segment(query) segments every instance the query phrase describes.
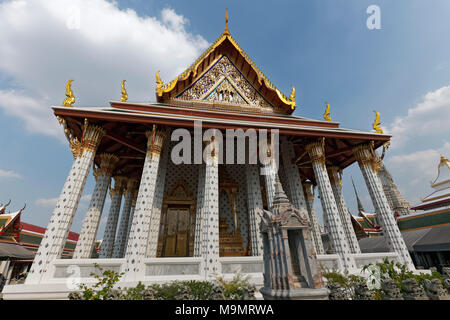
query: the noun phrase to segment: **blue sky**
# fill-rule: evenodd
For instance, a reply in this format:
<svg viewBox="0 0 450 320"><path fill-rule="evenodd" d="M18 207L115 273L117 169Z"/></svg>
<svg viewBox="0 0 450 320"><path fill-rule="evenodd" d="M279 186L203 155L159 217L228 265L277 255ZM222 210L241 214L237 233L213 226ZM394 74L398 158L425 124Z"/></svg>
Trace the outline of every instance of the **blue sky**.
<svg viewBox="0 0 450 320"><path fill-rule="evenodd" d="M450 32L450 1L382 1L345 0L292 1L118 1L113 3L103 0L82 1L50 0L16 1L0 0L0 145L2 152L0 159L0 203L12 199L11 211L28 204L22 220L46 227L50 216L73 160L66 140L52 113L51 105L60 105L64 97L64 84L69 79L75 79L73 86L78 106L103 106L120 97L120 80L127 79L129 101L154 101L154 73L160 69L162 80L169 81L192 62L223 32L225 8L230 10L229 28L233 36L245 51L276 86L289 95L291 84L296 87L297 108L294 114L322 120L325 100L331 104L331 117L344 127L370 131L374 117L373 110L379 110L384 131L393 134L392 145L384 161L407 200L416 203L430 192L429 182L435 178L440 153L450 156L449 126L450 108ZM356 205L350 180L353 175L368 212L373 209L358 167L354 165L344 171L344 192L349 208L354 214ZM72 229L78 232L93 189L94 179L90 177ZM381 8L381 30L370 30L366 27L367 7L374 4ZM104 219L100 225L99 238L103 235ZM107 203L102 214L106 218L109 207Z"/></svg>

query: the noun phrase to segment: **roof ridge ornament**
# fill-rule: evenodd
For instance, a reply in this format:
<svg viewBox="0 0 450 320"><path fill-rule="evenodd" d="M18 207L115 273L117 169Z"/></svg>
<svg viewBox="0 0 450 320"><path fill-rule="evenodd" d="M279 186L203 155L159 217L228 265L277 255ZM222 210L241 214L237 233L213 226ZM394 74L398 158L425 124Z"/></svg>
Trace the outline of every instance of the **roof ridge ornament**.
<svg viewBox="0 0 450 320"><path fill-rule="evenodd" d="M123 80L121 84L121 91L122 95L120 101L122 102L126 102L128 99L127 90L126 92L125 84L126 80Z"/></svg>
<svg viewBox="0 0 450 320"><path fill-rule="evenodd" d="M325 112L323 116L326 121L332 121L330 114L330 106L328 102L325 102L326 106L326 108Z"/></svg>
<svg viewBox="0 0 450 320"><path fill-rule="evenodd" d="M383 131L380 125L381 124L380 120L380 116L379 112L378 112L374 110L376 116L375 120L373 124L373 128L377 134L383 134Z"/></svg>
<svg viewBox="0 0 450 320"><path fill-rule="evenodd" d="M228 27L228 22L229 18L228 11L228 7L226 10L225 24L225 28L223 34L226 35L230 35L230 33Z"/></svg>
<svg viewBox="0 0 450 320"><path fill-rule="evenodd" d="M74 107L72 106L75 101L75 98L72 91L71 86L71 82L75 81L73 80L68 80L66 84L66 94L65 92L66 97L63 102L63 106L66 107Z"/></svg>

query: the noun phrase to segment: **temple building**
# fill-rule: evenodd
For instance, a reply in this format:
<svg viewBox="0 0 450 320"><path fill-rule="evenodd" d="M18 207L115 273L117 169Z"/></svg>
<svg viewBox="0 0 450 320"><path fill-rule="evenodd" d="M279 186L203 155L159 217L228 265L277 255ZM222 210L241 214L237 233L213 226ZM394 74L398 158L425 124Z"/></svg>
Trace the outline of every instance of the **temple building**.
<svg viewBox="0 0 450 320"><path fill-rule="evenodd" d="M339 123L331 120L329 104L323 120L309 119L293 113L297 106L294 86L289 96L282 93L260 70L229 33L227 13L225 30L196 61L172 81L164 83L158 71L156 75L156 103L129 102L124 80L121 101L111 101L109 107L89 107L73 106L75 99L69 80L66 87L66 98L61 106L53 106L53 110L68 139L74 160L25 284L5 287L4 299L53 297L66 298L68 290L66 283L73 266L78 266L80 278L87 281L96 264L124 273L120 286L185 279L214 280L216 275L233 276L238 269L249 275L258 286L263 284L263 243L260 229L261 219L256 209L271 209L273 205L275 181L279 178L289 200L311 223L313 253L321 264L355 273L366 263L388 257L407 265L410 269L414 267L377 173L382 163L375 150L389 142L391 136L377 132L367 132L339 127ZM385 235L389 240L389 248L383 253L362 255L342 191L341 179L344 169L356 161L359 165ZM61 259L61 253L75 214L84 215L81 231L72 259ZM318 190L333 254L325 254L314 204L314 187ZM111 203L98 259L92 258L99 223L109 188ZM76 212L91 167L96 181L88 212Z"/></svg>

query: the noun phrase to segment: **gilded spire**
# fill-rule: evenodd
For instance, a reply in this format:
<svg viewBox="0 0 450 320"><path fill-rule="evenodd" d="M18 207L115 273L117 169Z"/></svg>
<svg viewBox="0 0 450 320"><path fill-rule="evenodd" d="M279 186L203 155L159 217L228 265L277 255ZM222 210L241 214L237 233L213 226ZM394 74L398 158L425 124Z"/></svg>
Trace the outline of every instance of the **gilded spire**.
<svg viewBox="0 0 450 320"><path fill-rule="evenodd" d="M71 89L71 82L74 80L68 80L66 84L66 97L63 102L63 106L66 107L72 107L72 105L75 101L75 98Z"/></svg>
<svg viewBox="0 0 450 320"><path fill-rule="evenodd" d="M225 19L226 17L225 25L224 34L229 35L230 33L228 27L228 19L229 21L228 9L226 9L226 15Z"/></svg>
<svg viewBox="0 0 450 320"><path fill-rule="evenodd" d="M376 115L375 121L374 121L373 125L373 129L374 129L376 133L381 134L383 134L383 131L380 125L381 124L380 120L380 116L378 112L374 110L374 111Z"/></svg>
<svg viewBox="0 0 450 320"><path fill-rule="evenodd" d="M325 112L323 116L326 121L331 121L330 111L330 107L328 102L325 102L326 106L326 108Z"/></svg>
<svg viewBox="0 0 450 320"><path fill-rule="evenodd" d="M120 101L122 102L126 102L128 99L127 90L126 92L125 84L126 80L123 80L121 84L121 91L122 95Z"/></svg>

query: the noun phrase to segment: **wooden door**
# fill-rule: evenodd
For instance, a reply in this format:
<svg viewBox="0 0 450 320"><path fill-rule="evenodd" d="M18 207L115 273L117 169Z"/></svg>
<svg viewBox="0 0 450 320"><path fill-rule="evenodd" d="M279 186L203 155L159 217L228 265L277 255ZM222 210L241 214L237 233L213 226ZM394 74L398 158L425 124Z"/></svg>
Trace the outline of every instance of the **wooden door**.
<svg viewBox="0 0 450 320"><path fill-rule="evenodd" d="M164 257L184 257L188 256L189 217L189 210L186 208L168 208L166 219L167 227L166 231L165 244Z"/></svg>

